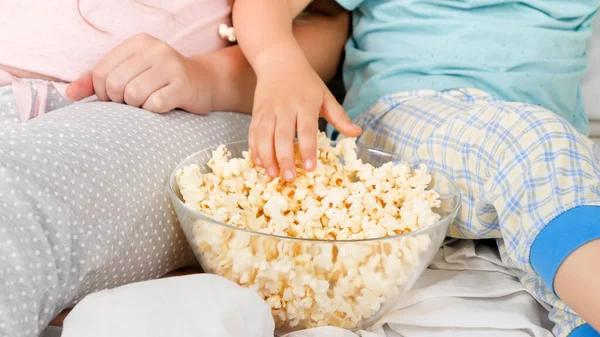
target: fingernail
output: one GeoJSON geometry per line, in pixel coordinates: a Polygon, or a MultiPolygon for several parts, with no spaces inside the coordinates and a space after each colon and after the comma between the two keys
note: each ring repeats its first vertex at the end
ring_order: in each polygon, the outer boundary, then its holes
{"type": "Polygon", "coordinates": [[[312,170],[314,168],[313,161],[311,160],[306,160],[304,164],[305,170],[312,170]]]}
{"type": "Polygon", "coordinates": [[[277,173],[275,169],[271,167],[272,168],[268,168],[267,173],[273,178],[275,178],[277,175],[277,173]]]}
{"type": "Polygon", "coordinates": [[[262,163],[259,157],[256,157],[254,160],[255,165],[258,166],[262,166],[262,163]]]}
{"type": "Polygon", "coordinates": [[[294,175],[292,171],[290,170],[286,170],[284,173],[284,179],[287,181],[292,181],[294,179],[294,175]]]}

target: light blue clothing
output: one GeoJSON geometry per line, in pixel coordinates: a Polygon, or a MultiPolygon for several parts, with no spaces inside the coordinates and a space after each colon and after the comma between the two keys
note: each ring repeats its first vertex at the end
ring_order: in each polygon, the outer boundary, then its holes
{"type": "Polygon", "coordinates": [[[579,131],[587,136],[588,126],[579,88],[580,79],[587,66],[586,41],[591,33],[591,21],[600,6],[600,0],[525,0],[521,1],[499,0],[336,0],[345,8],[353,11],[353,35],[347,44],[344,71],[344,80],[348,92],[344,105],[351,118],[355,118],[383,96],[394,93],[420,89],[443,91],[462,88],[477,88],[505,100],[539,105],[563,117],[579,131]]]}

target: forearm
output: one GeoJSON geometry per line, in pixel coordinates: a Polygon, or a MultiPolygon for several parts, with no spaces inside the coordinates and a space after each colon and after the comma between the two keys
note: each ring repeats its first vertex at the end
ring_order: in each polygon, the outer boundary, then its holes
{"type": "MultiPolygon", "coordinates": [[[[294,22],[292,33],[308,61],[313,68],[324,81],[328,81],[335,75],[341,59],[344,45],[348,37],[349,27],[349,14],[343,11],[324,14],[309,14],[302,19],[294,22]]],[[[256,75],[239,46],[233,46],[196,57],[209,64],[209,68],[216,72],[215,77],[212,111],[232,111],[246,113],[252,113],[253,99],[256,82],[256,75]]]]}
{"type": "Polygon", "coordinates": [[[262,69],[266,69],[274,62],[303,62],[302,51],[294,37],[292,27],[293,19],[312,1],[308,0],[236,0],[233,5],[233,24],[235,28],[238,43],[246,58],[255,71],[260,76],[262,69]]]}

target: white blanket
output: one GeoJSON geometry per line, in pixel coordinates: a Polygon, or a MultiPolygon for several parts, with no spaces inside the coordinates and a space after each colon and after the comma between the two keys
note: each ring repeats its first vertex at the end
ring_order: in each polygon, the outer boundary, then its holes
{"type": "MultiPolygon", "coordinates": [[[[513,274],[502,265],[494,245],[476,244],[472,241],[456,241],[447,245],[439,251],[433,263],[403,300],[399,301],[391,312],[385,316],[369,331],[360,331],[356,334],[349,331],[330,327],[294,332],[287,337],[400,337],[482,337],[552,337],[546,312],[524,289],[513,274]]],[[[252,336],[268,336],[273,334],[273,325],[264,308],[264,303],[256,303],[253,296],[240,296],[245,290],[232,291],[230,282],[223,279],[216,284],[213,277],[208,281],[197,278],[192,284],[189,277],[182,277],[140,283],[97,293],[83,300],[65,321],[64,337],[95,336],[128,337],[163,337],[176,326],[185,325],[185,329],[178,329],[178,337],[202,336],[211,331],[211,336],[249,336],[248,326],[253,326],[252,336]],[[210,286],[210,296],[199,298],[191,293],[205,293],[210,286]],[[235,320],[239,324],[223,325],[224,320],[235,320]],[[253,322],[242,323],[251,318],[253,322]],[[127,303],[123,308],[118,303],[127,303]],[[140,308],[134,308],[136,302],[140,308]]]]}

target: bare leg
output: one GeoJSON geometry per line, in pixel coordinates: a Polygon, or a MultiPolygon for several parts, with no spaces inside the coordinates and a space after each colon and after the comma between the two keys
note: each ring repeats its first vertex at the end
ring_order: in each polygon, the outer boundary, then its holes
{"type": "Polygon", "coordinates": [[[598,331],[600,331],[600,270],[598,266],[600,259],[600,240],[595,240],[584,245],[572,253],[563,263],[559,268],[554,281],[555,290],[561,299],[567,304],[576,312],[583,317],[598,331]]]}

